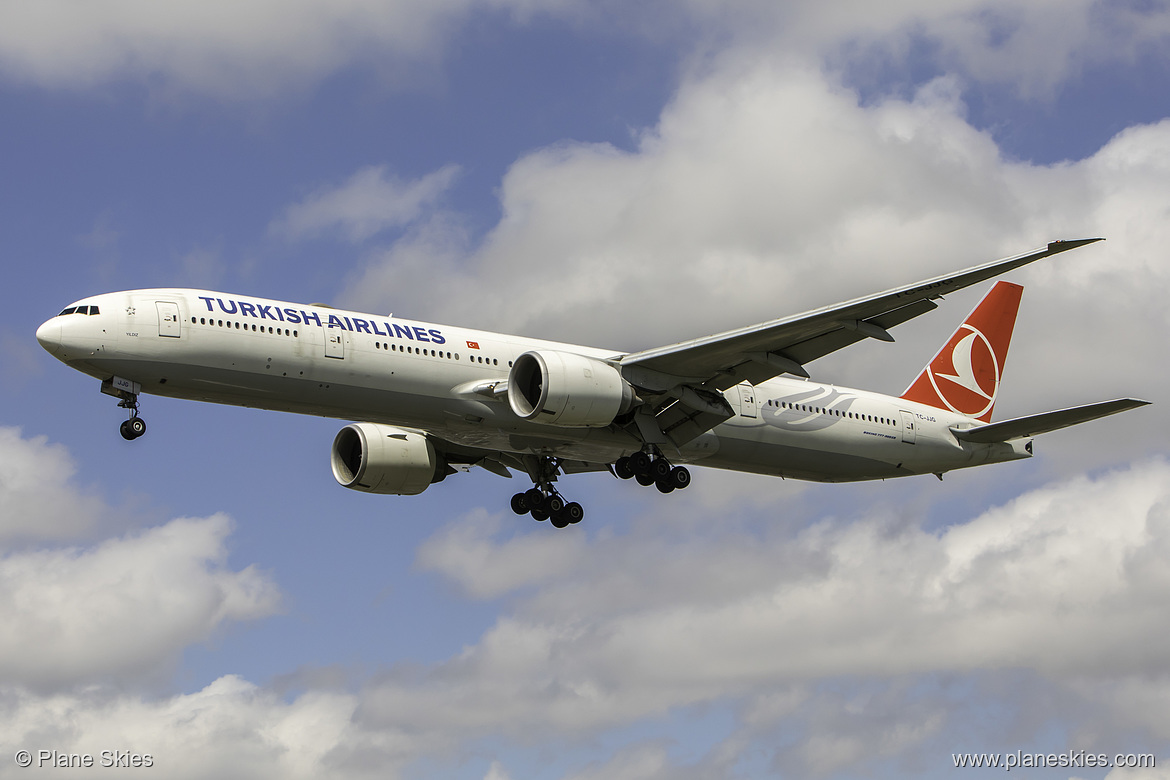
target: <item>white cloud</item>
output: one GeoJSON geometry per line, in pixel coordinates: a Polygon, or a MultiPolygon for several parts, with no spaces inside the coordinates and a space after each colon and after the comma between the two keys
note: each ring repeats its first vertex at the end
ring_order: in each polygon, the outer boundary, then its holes
{"type": "Polygon", "coordinates": [[[270,579],[251,566],[236,572],[227,568],[224,542],[232,523],[224,514],[202,519],[178,519],[156,528],[106,541],[90,549],[55,549],[12,552],[0,559],[0,619],[7,628],[0,638],[0,681],[46,687],[69,685],[97,678],[143,679],[166,669],[188,645],[205,640],[228,622],[256,619],[272,614],[279,605],[279,593],[270,579]]]}
{"type": "Polygon", "coordinates": [[[1077,75],[1086,62],[1130,59],[1163,46],[1170,29],[1170,11],[1153,4],[1104,3],[1097,0],[1047,0],[1025,4],[1002,0],[956,0],[947,3],[913,0],[878,5],[854,0],[842,3],[697,0],[632,4],[619,2],[585,3],[580,0],[409,0],[254,0],[152,3],[147,0],[118,0],[95,6],[59,0],[42,0],[36,3],[7,3],[0,32],[0,72],[13,79],[51,87],[85,87],[121,79],[239,99],[302,90],[347,67],[371,65],[401,82],[412,68],[441,60],[454,37],[478,14],[494,12],[519,24],[549,18],[586,28],[636,31],[658,41],[665,35],[700,41],[699,47],[753,51],[786,51],[817,59],[827,58],[861,72],[873,64],[904,59],[913,39],[927,40],[941,68],[964,72],[984,81],[1006,81],[1029,93],[1051,93],[1062,81],[1077,75]]]}
{"type": "Polygon", "coordinates": [[[55,749],[63,753],[89,753],[100,763],[102,750],[118,750],[151,755],[152,768],[133,771],[160,773],[170,778],[267,778],[275,776],[291,778],[374,776],[360,766],[337,767],[332,755],[350,735],[355,698],[347,694],[311,691],[289,701],[230,674],[217,680],[198,692],[155,700],[117,694],[98,686],[82,692],[39,697],[10,688],[0,690],[0,725],[6,746],[33,750],[55,749]]]}
{"type": "MultiPolygon", "coordinates": [[[[372,687],[362,711],[375,723],[391,728],[405,716],[420,730],[445,728],[512,733],[579,733],[626,724],[685,706],[739,699],[776,690],[788,704],[756,710],[786,716],[809,706],[791,698],[789,686],[843,678],[884,679],[933,674],[973,674],[1023,668],[1070,685],[1087,675],[1108,679],[1166,675],[1170,645],[1157,617],[1170,591],[1170,582],[1159,563],[1170,551],[1170,464],[1155,460],[1093,479],[1079,478],[1035,490],[937,536],[883,517],[817,522],[795,535],[736,529],[699,539],[664,532],[660,524],[628,536],[599,538],[561,564],[554,579],[538,567],[527,567],[529,583],[540,585],[471,647],[421,680],[390,678],[372,687]]],[[[502,580],[523,587],[516,563],[533,543],[521,535],[496,543],[457,527],[423,550],[427,565],[474,593],[498,596],[502,580]]],[[[942,714],[927,706],[885,730],[862,729],[893,755],[940,732],[942,714]]],[[[1134,716],[1141,727],[1161,731],[1151,706],[1134,716]]],[[[814,766],[825,760],[810,741],[804,761],[814,766]]],[[[873,744],[856,744],[857,762],[873,744]]]]}
{"type": "Polygon", "coordinates": [[[107,512],[104,503],[94,494],[79,490],[71,484],[77,468],[64,445],[49,444],[46,437],[42,436],[25,439],[18,428],[0,427],[0,543],[34,539],[71,539],[83,534],[107,512]]]}
{"type": "Polygon", "coordinates": [[[285,215],[269,225],[269,233],[291,239],[311,238],[330,231],[336,231],[352,242],[361,242],[387,229],[404,226],[416,220],[423,211],[431,207],[450,186],[459,171],[458,166],[448,165],[413,181],[404,181],[388,173],[385,166],[370,166],[357,171],[349,180],[335,188],[321,188],[287,209],[285,215]]]}
{"type": "Polygon", "coordinates": [[[5,24],[0,29],[0,65],[9,77],[49,86],[83,87],[125,77],[233,97],[260,95],[312,85],[329,73],[356,61],[430,59],[432,48],[441,47],[443,32],[470,8],[467,0],[441,0],[434,2],[347,0],[340,2],[267,0],[155,3],[142,0],[120,0],[98,6],[57,0],[5,5],[5,24]]]}

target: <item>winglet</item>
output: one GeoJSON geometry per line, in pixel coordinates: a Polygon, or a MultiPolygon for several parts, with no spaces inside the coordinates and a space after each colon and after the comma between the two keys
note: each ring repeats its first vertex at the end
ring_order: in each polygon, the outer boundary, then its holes
{"type": "Polygon", "coordinates": [[[1102,237],[1071,240],[1058,240],[1048,243],[1047,247],[1050,254],[1055,254],[1084,246],[1093,243],[1106,240],[1102,237]]]}
{"type": "Polygon", "coordinates": [[[955,412],[986,422],[990,421],[1008,351],[1023,288],[1016,284],[999,281],[972,312],[900,398],[955,412]]]}

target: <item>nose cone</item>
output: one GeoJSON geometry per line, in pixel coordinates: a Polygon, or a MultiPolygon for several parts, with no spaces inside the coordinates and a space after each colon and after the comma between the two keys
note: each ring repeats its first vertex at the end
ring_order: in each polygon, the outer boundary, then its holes
{"type": "Polygon", "coordinates": [[[43,348],[56,357],[60,357],[62,348],[61,333],[61,326],[59,318],[55,317],[42,324],[36,331],[36,338],[43,348]]]}

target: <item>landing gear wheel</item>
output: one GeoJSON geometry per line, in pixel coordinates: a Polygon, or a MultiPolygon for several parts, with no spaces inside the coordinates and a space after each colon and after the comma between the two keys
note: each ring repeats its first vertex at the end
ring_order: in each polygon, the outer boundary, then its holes
{"type": "Polygon", "coordinates": [[[684,467],[675,467],[670,471],[669,480],[675,489],[685,489],[691,482],[691,476],[688,469],[684,467]]]}
{"type": "Polygon", "coordinates": [[[528,513],[529,509],[527,501],[526,493],[522,492],[514,495],[511,500],[511,508],[514,513],[521,515],[528,513]]]}
{"type": "Polygon", "coordinates": [[[614,471],[616,475],[623,480],[627,480],[633,477],[635,473],[629,457],[623,456],[618,459],[614,465],[614,471]]]}
{"type": "Polygon", "coordinates": [[[636,476],[648,473],[652,463],[649,455],[646,452],[640,451],[632,454],[629,458],[630,464],[636,476]]]}
{"type": "Polygon", "coordinates": [[[549,513],[543,509],[535,508],[530,511],[532,518],[538,521],[543,521],[549,519],[549,513]]]}
{"type": "Polygon", "coordinates": [[[536,487],[530,489],[524,494],[529,510],[544,509],[545,499],[544,493],[536,487]]]}
{"type": "Polygon", "coordinates": [[[635,475],[635,478],[640,485],[644,486],[648,486],[655,483],[654,477],[648,474],[639,473],[635,475]]]}
{"type": "Polygon", "coordinates": [[[652,462],[649,473],[657,481],[663,480],[669,476],[672,467],[668,461],[663,458],[657,458],[652,462]]]}
{"type": "Polygon", "coordinates": [[[669,476],[665,479],[659,479],[654,483],[659,492],[666,494],[675,490],[674,485],[670,482],[669,476]]]}
{"type": "Polygon", "coordinates": [[[546,498],[544,508],[554,517],[564,509],[565,505],[565,501],[560,495],[553,493],[546,498]]]}
{"type": "Polygon", "coordinates": [[[575,524],[580,522],[584,516],[584,511],[582,506],[576,502],[571,502],[565,506],[562,513],[562,517],[566,518],[569,524],[575,524]]]}
{"type": "Polygon", "coordinates": [[[122,437],[127,440],[133,440],[138,438],[146,432],[146,423],[142,418],[134,417],[121,423],[119,430],[122,437]]]}
{"type": "Polygon", "coordinates": [[[563,511],[552,515],[551,518],[551,523],[555,528],[562,529],[568,526],[571,521],[563,511]]]}

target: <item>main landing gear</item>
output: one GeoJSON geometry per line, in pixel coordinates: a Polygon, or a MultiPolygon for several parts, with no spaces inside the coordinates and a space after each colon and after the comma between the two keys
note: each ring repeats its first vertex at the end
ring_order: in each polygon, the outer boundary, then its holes
{"type": "Polygon", "coordinates": [[[564,528],[569,525],[579,523],[584,517],[584,509],[578,502],[567,502],[553,486],[559,466],[555,458],[547,456],[541,456],[529,471],[535,482],[534,488],[515,494],[511,500],[511,508],[517,514],[529,513],[537,521],[550,520],[552,525],[557,528],[564,528]]]}
{"type": "Polygon", "coordinates": [[[645,451],[638,451],[629,456],[620,457],[614,464],[614,473],[621,479],[635,478],[638,483],[644,486],[655,485],[660,492],[666,493],[685,488],[692,482],[689,469],[679,466],[672,466],[666,458],[657,453],[653,455],[645,451]]]}

